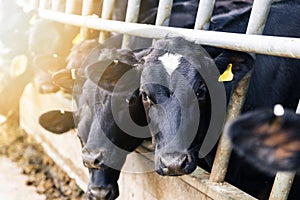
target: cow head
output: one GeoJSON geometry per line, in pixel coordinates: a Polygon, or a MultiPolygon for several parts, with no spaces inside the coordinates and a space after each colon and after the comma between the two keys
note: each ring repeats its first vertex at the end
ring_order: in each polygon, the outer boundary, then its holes
{"type": "Polygon", "coordinates": [[[107,168],[103,169],[89,169],[90,178],[89,181],[87,191],[86,193],[89,199],[94,200],[111,200],[116,199],[119,195],[119,191],[117,182],[119,178],[120,172],[121,171],[110,168],[107,168]]]}
{"type": "Polygon", "coordinates": [[[165,38],[156,42],[152,50],[144,58],[143,69],[140,90],[155,145],[155,163],[156,171],[162,175],[176,175],[189,174],[196,168],[198,155],[201,144],[204,140],[210,122],[211,114],[211,98],[208,89],[210,87],[220,91],[221,96],[220,100],[226,102],[224,90],[221,83],[209,81],[218,79],[218,71],[213,62],[201,47],[180,37],[165,38]]]}
{"type": "Polygon", "coordinates": [[[103,59],[89,66],[86,71],[88,78],[83,87],[82,94],[79,101],[79,108],[75,117],[81,120],[78,121],[78,135],[81,139],[83,144],[82,154],[84,163],[88,168],[93,168],[100,169],[104,166],[108,166],[120,170],[128,153],[132,152],[143,140],[146,137],[150,137],[141,132],[149,129],[145,128],[138,129],[142,131],[131,130],[131,125],[137,124],[144,127],[147,124],[143,107],[138,89],[140,76],[139,71],[134,65],[137,62],[132,52],[125,50],[113,50],[107,50],[106,58],[103,54],[103,59]]]}

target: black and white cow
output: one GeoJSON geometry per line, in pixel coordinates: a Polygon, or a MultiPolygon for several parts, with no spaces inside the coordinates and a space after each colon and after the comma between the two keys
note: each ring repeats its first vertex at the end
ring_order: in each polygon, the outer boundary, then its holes
{"type": "MultiPolygon", "coordinates": [[[[154,46],[144,58],[140,89],[144,105],[149,121],[156,147],[155,156],[156,169],[159,174],[164,175],[176,175],[189,174],[196,168],[199,150],[208,128],[211,118],[211,100],[207,85],[216,90],[219,100],[226,108],[226,95],[223,83],[218,82],[219,72],[225,71],[227,66],[231,61],[233,63],[236,56],[230,52],[223,52],[222,56],[228,55],[223,61],[216,60],[217,66],[214,61],[199,44],[188,41],[181,37],[168,37],[157,41],[154,46]]],[[[251,68],[251,64],[247,65],[237,62],[233,70],[235,74],[233,82],[240,80],[251,68]]],[[[229,84],[228,90],[232,89],[232,83],[229,84]]],[[[221,125],[225,119],[221,118],[221,125]]]]}
{"type": "Polygon", "coordinates": [[[133,151],[144,139],[144,133],[134,133],[143,135],[135,137],[123,130],[121,124],[130,118],[137,124],[141,126],[145,126],[147,122],[138,89],[139,71],[135,66],[137,62],[134,54],[130,50],[102,49],[98,55],[102,58],[98,62],[96,57],[95,62],[83,67],[85,70],[86,79],[82,84],[81,79],[78,85],[75,83],[73,90],[74,97],[76,101],[78,109],[74,112],[70,112],[50,111],[40,116],[39,122],[43,127],[52,132],[61,133],[73,128],[78,128],[78,135],[82,145],[82,155],[84,164],[90,171],[91,176],[88,187],[87,194],[91,199],[115,199],[119,194],[117,182],[122,166],[125,161],[127,154],[133,151]],[[133,76],[123,84],[120,85],[119,92],[115,86],[124,74],[130,71],[133,76]],[[133,79],[137,79],[136,84],[137,89],[130,83],[133,79]],[[112,108],[116,109],[115,114],[112,108]],[[115,99],[118,103],[114,104],[115,99]]]}

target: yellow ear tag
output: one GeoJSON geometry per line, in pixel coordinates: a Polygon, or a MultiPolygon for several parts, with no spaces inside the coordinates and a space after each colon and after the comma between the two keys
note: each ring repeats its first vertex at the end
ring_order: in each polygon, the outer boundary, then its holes
{"type": "Polygon", "coordinates": [[[72,41],[73,46],[74,45],[80,42],[81,38],[80,33],[79,32],[74,38],[72,41]]]}
{"type": "Polygon", "coordinates": [[[232,81],[234,76],[234,74],[232,72],[232,64],[230,64],[232,63],[228,64],[227,68],[222,75],[220,75],[218,80],[219,82],[232,81]]]}
{"type": "Polygon", "coordinates": [[[35,14],[30,18],[29,23],[31,25],[33,25],[35,22],[37,18],[37,15],[35,14]]]}

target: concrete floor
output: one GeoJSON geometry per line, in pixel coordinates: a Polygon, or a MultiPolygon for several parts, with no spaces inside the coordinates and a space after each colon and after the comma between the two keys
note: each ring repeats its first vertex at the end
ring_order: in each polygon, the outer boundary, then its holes
{"type": "Polygon", "coordinates": [[[13,162],[7,158],[5,157],[0,157],[0,199],[3,200],[19,200],[23,199],[24,200],[44,200],[47,198],[43,195],[39,195],[35,190],[37,189],[35,187],[29,186],[26,185],[27,176],[22,174],[21,172],[21,168],[20,168],[13,162]]]}

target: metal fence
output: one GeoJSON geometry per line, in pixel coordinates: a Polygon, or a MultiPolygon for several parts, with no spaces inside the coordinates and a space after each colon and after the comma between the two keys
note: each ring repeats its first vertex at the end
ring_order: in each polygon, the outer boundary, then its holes
{"type": "MultiPolygon", "coordinates": [[[[200,0],[194,29],[175,28],[166,26],[166,20],[170,17],[173,0],[160,0],[159,3],[155,25],[142,24],[136,23],[139,15],[141,0],[128,0],[126,16],[124,21],[118,21],[112,20],[112,13],[114,9],[115,0],[28,0],[23,4],[38,9],[39,17],[81,27],[80,34],[81,40],[85,40],[88,36],[88,29],[93,29],[100,30],[99,42],[103,42],[110,36],[110,32],[114,32],[124,34],[123,39],[122,48],[129,48],[131,36],[138,36],[148,38],[157,39],[165,37],[170,32],[183,36],[200,44],[241,51],[294,58],[300,58],[300,38],[293,38],[269,36],[260,35],[263,30],[265,22],[269,12],[272,0],[254,0],[246,34],[219,32],[204,30],[211,17],[215,2],[215,0],[200,0]],[[99,8],[98,16],[92,15],[95,14],[95,7],[99,8]]],[[[220,140],[214,164],[209,179],[212,182],[219,183],[224,181],[231,152],[230,144],[227,135],[223,134],[220,140]]],[[[279,172],[276,176],[274,184],[269,199],[287,199],[289,191],[295,175],[294,173],[285,173],[279,172]]],[[[228,109],[227,120],[230,120],[239,115],[243,101],[237,100],[237,96],[246,94],[249,77],[247,77],[240,82],[231,99],[228,109]]]]}

